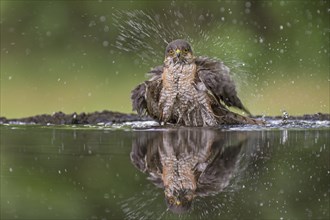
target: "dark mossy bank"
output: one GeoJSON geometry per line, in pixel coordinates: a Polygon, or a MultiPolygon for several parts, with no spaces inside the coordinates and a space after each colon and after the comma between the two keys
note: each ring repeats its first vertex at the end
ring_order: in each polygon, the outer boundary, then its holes
{"type": "Polygon", "coordinates": [[[82,125],[87,124],[94,125],[102,123],[107,124],[128,122],[135,121],[141,121],[150,120],[150,118],[144,117],[140,117],[135,114],[128,114],[110,111],[101,111],[103,112],[84,113],[86,112],[80,113],[76,113],[66,114],[62,112],[56,112],[52,114],[45,114],[37,115],[29,117],[22,118],[8,119],[4,117],[0,117],[0,124],[9,123],[17,123],[36,124],[45,125],[49,124],[60,125],[71,125],[80,124],[82,125]]]}
{"type": "MultiPolygon", "coordinates": [[[[29,117],[13,119],[8,119],[4,117],[0,117],[0,124],[13,123],[13,124],[17,123],[36,124],[45,125],[49,124],[58,125],[72,125],[79,124],[83,125],[85,124],[94,125],[102,123],[106,124],[119,123],[129,122],[136,121],[142,121],[153,120],[148,117],[141,117],[135,114],[128,114],[110,111],[105,111],[100,112],[86,113],[76,113],[66,114],[62,112],[57,112],[51,115],[47,114],[43,114],[29,117]]],[[[320,113],[314,114],[307,114],[300,116],[290,116],[286,119],[291,120],[307,120],[314,121],[318,120],[323,121],[330,121],[330,114],[320,113]]],[[[253,118],[262,118],[266,120],[279,120],[283,118],[282,116],[256,116],[253,118]]]]}

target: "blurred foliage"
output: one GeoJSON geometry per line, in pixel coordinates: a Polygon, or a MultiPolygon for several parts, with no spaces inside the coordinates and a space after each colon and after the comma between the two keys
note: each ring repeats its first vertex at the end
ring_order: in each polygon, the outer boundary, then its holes
{"type": "Polygon", "coordinates": [[[227,65],[232,68],[241,99],[254,114],[279,115],[284,108],[291,114],[329,112],[329,31],[330,1],[181,1],[10,1],[1,0],[1,116],[18,117],[44,113],[50,113],[61,110],[67,113],[85,111],[89,112],[106,109],[127,112],[131,112],[130,92],[137,84],[145,79],[145,74],[151,67],[162,63],[165,43],[177,38],[185,38],[190,41],[197,55],[206,55],[224,60],[227,65]]]}

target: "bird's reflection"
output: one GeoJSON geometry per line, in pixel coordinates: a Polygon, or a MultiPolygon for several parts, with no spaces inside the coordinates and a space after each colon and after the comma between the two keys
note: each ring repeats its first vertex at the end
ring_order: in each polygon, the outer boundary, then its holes
{"type": "Polygon", "coordinates": [[[237,134],[228,138],[226,132],[221,132],[215,129],[195,128],[179,128],[160,131],[137,132],[132,144],[131,159],[132,163],[142,172],[149,174],[149,178],[153,183],[159,187],[164,188],[166,204],[171,211],[176,213],[180,213],[190,210],[194,197],[201,196],[212,195],[221,192],[224,188],[228,186],[237,168],[240,153],[243,145],[246,141],[246,137],[244,133],[237,134]]]}

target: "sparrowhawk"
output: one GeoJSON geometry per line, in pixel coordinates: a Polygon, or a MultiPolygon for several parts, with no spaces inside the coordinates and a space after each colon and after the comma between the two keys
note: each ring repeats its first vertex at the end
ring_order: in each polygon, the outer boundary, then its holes
{"type": "Polygon", "coordinates": [[[173,41],[167,45],[165,52],[165,59],[163,65],[156,67],[150,71],[151,78],[139,85],[132,91],[131,96],[133,107],[140,115],[146,114],[162,123],[170,123],[188,126],[213,126],[223,124],[261,124],[262,122],[231,112],[227,107],[235,107],[242,110],[250,115],[249,111],[245,108],[240,99],[238,98],[235,85],[229,74],[230,70],[221,61],[205,57],[195,57],[189,43],[184,40],[179,39],[173,41]]]}
{"type": "Polygon", "coordinates": [[[164,189],[166,204],[171,211],[177,213],[182,213],[190,210],[194,199],[197,196],[203,197],[220,193],[229,185],[232,179],[239,170],[241,155],[241,150],[246,143],[248,137],[239,133],[234,133],[232,139],[228,138],[225,133],[210,129],[188,128],[181,128],[177,129],[168,129],[163,131],[153,132],[149,131],[143,132],[139,132],[132,144],[132,150],[130,155],[132,163],[140,170],[145,173],[149,174],[149,179],[157,186],[164,189]]]}

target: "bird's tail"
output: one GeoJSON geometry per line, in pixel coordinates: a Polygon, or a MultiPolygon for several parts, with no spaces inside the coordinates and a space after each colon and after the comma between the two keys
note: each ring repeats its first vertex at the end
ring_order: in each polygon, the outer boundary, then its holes
{"type": "Polygon", "coordinates": [[[232,112],[228,110],[224,113],[222,108],[221,114],[217,114],[217,119],[219,124],[233,125],[236,124],[243,124],[260,125],[265,125],[265,122],[261,120],[255,119],[232,112]]]}

